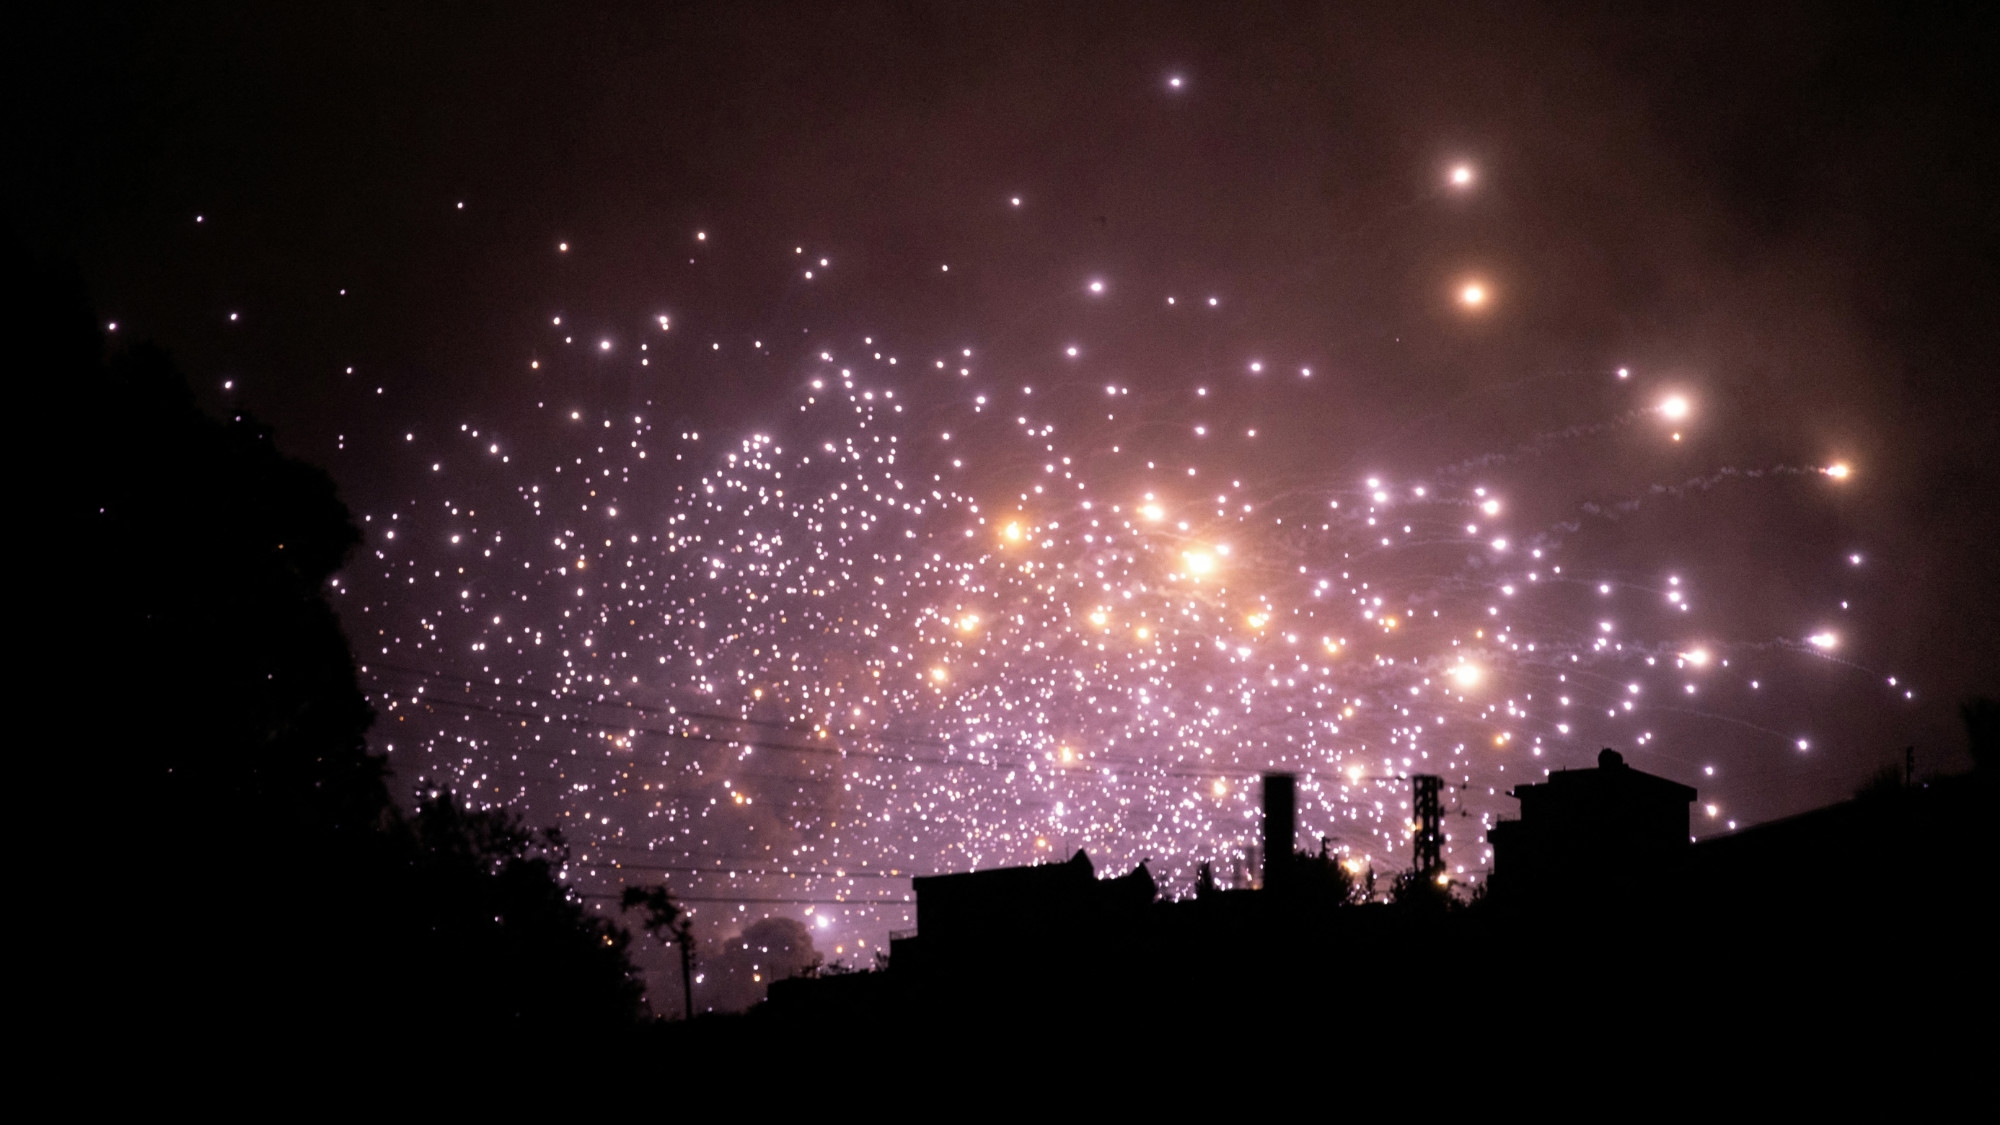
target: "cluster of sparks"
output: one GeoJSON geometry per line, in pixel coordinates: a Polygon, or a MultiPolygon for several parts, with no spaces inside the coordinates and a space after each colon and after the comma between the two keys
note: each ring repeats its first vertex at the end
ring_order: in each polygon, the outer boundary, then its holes
{"type": "MultiPolygon", "coordinates": [[[[662,315],[614,338],[590,338],[548,313],[546,348],[522,360],[543,383],[502,422],[399,425],[416,482],[404,502],[365,514],[366,550],[336,585],[379,716],[375,738],[400,772],[565,829],[578,892],[608,900],[626,885],[668,883],[712,941],[763,915],[789,914],[821,932],[829,955],[860,962],[913,919],[909,876],[1061,859],[1084,847],[1103,871],[1146,863],[1168,893],[1185,893],[1206,861],[1224,882],[1252,877],[1260,772],[1297,773],[1301,848],[1322,839],[1357,871],[1408,866],[1410,774],[1445,777],[1459,818],[1447,833],[1448,878],[1475,885],[1491,866],[1485,836],[1511,785],[1590,759],[1601,744],[1646,751],[1657,699],[1684,706],[1730,675],[1737,645],[1830,655],[1842,645],[1833,629],[1806,623],[1795,638],[1689,638],[1696,575],[1604,576],[1567,554],[1563,527],[1516,526],[1505,481],[1454,471],[1273,480],[1256,475],[1256,428],[1236,425],[1214,380],[1167,388],[1093,380],[1080,344],[1058,343],[1041,366],[988,364],[979,346],[909,354],[871,333],[817,331],[789,362],[797,377],[787,423],[750,433],[698,429],[666,404],[568,376],[587,357],[651,374],[726,346],[772,355],[775,345],[662,315]]],[[[1690,397],[1613,367],[1597,374],[1674,440],[1700,419],[1690,397]]],[[[1299,396],[1323,393],[1310,367],[1246,357],[1240,377],[1287,381],[1299,396]]],[[[1718,763],[1677,758],[1705,787],[1697,819],[1721,830],[1730,814],[1712,791],[1718,763]]],[[[1483,281],[1442,279],[1470,315],[1491,315],[1493,294],[1483,281]]],[[[824,285],[835,263],[800,249],[779,268],[824,285]]],[[[1837,464],[1785,470],[1841,486],[1851,470],[1837,464]]],[[[1809,732],[1770,732],[1793,752],[1811,750],[1809,732]]],[[[1446,172],[1447,190],[1469,190],[1476,177],[1466,166],[1446,172]]],[[[1107,282],[1089,277],[1075,299],[1096,299],[1107,282]]]]}

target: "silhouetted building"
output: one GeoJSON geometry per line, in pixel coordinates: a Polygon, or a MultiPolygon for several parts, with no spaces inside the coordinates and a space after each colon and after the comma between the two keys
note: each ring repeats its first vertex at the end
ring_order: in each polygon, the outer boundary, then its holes
{"type": "Polygon", "coordinates": [[[1594,902],[1659,892],[1683,874],[1690,843],[1689,807],[1697,795],[1694,788],[1630,768],[1615,750],[1602,750],[1595,769],[1553,771],[1542,783],[1518,785],[1510,794],[1521,802],[1521,819],[1496,823],[1488,834],[1495,852],[1490,892],[1496,900],[1543,903],[1594,902]]]}
{"type": "Polygon", "coordinates": [[[1099,880],[1086,853],[1081,850],[1065,863],[1013,867],[913,878],[918,932],[895,940],[891,959],[900,969],[977,963],[1002,949],[1010,962],[1051,960],[1104,928],[1138,916],[1158,897],[1155,882],[1143,864],[1126,876],[1099,880]]]}
{"type": "Polygon", "coordinates": [[[1294,775],[1287,773],[1265,773],[1262,778],[1263,828],[1263,885],[1265,889],[1282,892],[1289,889],[1296,830],[1296,783],[1294,775]]]}
{"type": "Polygon", "coordinates": [[[1972,775],[1867,792],[1852,800],[1703,840],[1691,849],[1690,868],[1708,912],[1769,930],[1791,929],[1813,933],[1815,946],[1824,946],[1835,932],[1848,939],[1877,932],[1972,932],[1971,919],[1984,914],[1988,897],[1977,874],[1992,870],[2000,851],[1992,825],[1995,791],[1990,778],[1972,775]]]}

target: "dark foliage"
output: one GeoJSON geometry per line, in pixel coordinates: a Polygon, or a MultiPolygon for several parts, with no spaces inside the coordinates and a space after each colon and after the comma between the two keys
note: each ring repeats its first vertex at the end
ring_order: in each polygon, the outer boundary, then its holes
{"type": "Polygon", "coordinates": [[[1392,882],[1389,894],[1389,902],[1398,909],[1430,913],[1441,913],[1451,908],[1455,903],[1448,884],[1414,870],[1400,872],[1392,882]]]}
{"type": "Polygon", "coordinates": [[[466,811],[448,791],[428,791],[414,816],[397,826],[397,851],[405,859],[394,920],[415,940],[400,973],[413,996],[481,1026],[610,1026],[636,1019],[641,1013],[641,991],[627,958],[628,934],[612,924],[589,916],[557,878],[570,853],[556,831],[531,832],[504,811],[466,811]]]}
{"type": "Polygon", "coordinates": [[[1319,903],[1344,906],[1356,904],[1360,894],[1356,877],[1339,860],[1337,856],[1323,849],[1318,853],[1302,850],[1295,854],[1293,867],[1296,890],[1300,897],[1319,903]]]}
{"type": "Polygon", "coordinates": [[[47,661],[34,701],[63,725],[29,771],[35,794],[47,804],[41,842],[78,853],[78,880],[103,886],[114,916],[71,943],[89,996],[68,1008],[85,1019],[164,1029],[193,1026],[247,1038],[271,1032],[409,1034],[426,1025],[618,1025],[641,1011],[623,931],[589,917],[556,876],[565,855],[560,840],[432,791],[408,817],[388,797],[385,762],[367,751],[363,736],[373,717],[325,590],[359,534],[324,472],[277,452],[269,432],[249,419],[208,417],[164,354],[144,346],[104,357],[104,341],[76,287],[18,267],[14,365],[36,424],[50,433],[36,479],[42,573],[31,610],[47,661]]]}

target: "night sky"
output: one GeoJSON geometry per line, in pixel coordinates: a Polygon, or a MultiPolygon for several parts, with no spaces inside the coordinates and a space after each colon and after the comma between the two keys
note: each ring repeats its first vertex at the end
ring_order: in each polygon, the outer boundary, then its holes
{"type": "MultiPolygon", "coordinates": [[[[1957,704],[2000,686],[1993,356],[2000,353],[1992,19],[1938,6],[1760,6],[1688,12],[1401,6],[1375,17],[1304,5],[671,5],[616,7],[335,4],[114,13],[73,4],[19,34],[10,213],[15,238],[83,274],[114,342],[153,340],[172,352],[212,411],[261,417],[285,450],[329,469],[366,537],[333,589],[402,792],[425,779],[566,830],[580,894],[666,880],[711,944],[769,916],[803,922],[826,958],[861,964],[911,917],[908,875],[1056,859],[1085,847],[1102,871],[1147,862],[1170,894],[1210,860],[1226,882],[1257,835],[1257,772],[1300,773],[1300,834],[1386,876],[1407,866],[1408,773],[1449,780],[1449,870],[1474,887],[1491,864],[1483,826],[1515,809],[1505,790],[1616,746],[1635,767],[1696,786],[1698,836],[1842,800],[1914,744],[1920,775],[1965,769],[1957,704]]],[[[49,419],[75,457],[91,455],[86,421],[49,419]]]]}

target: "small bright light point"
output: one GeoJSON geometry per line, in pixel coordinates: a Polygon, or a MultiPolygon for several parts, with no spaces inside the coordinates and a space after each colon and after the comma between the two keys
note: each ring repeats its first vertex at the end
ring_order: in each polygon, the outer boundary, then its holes
{"type": "Polygon", "coordinates": [[[1629,377],[1629,369],[1622,367],[1617,370],[1617,377],[1624,379],[1629,377]]]}
{"type": "Polygon", "coordinates": [[[1451,674],[1459,684],[1461,688],[1468,688],[1477,684],[1481,676],[1480,670],[1476,666],[1469,664],[1461,664],[1452,669],[1451,674]]]}
{"type": "Polygon", "coordinates": [[[1091,293],[1096,294],[1101,294],[1105,289],[1104,283],[1100,280],[1094,280],[1090,282],[1088,287],[1091,293]]]}
{"type": "Polygon", "coordinates": [[[706,241],[706,234],[702,231],[698,231],[695,236],[697,241],[706,241]]]}
{"type": "Polygon", "coordinates": [[[1453,169],[1450,176],[1451,183],[1457,186],[1465,186],[1470,184],[1473,178],[1473,173],[1469,166],[1461,165],[1453,169]]]}
{"type": "Polygon", "coordinates": [[[1010,205],[1016,207],[1020,207],[1022,202],[1020,197],[1010,197],[1010,205]]]}
{"type": "Polygon", "coordinates": [[[1476,283],[1466,285],[1461,291],[1460,299],[1466,306],[1475,307],[1483,305],[1487,298],[1487,294],[1483,285],[1476,283]]]}
{"type": "Polygon", "coordinates": [[[1850,474],[1852,469],[1845,463],[1836,463],[1825,468],[1825,474],[1837,480],[1845,480],[1850,474]]]}
{"type": "Polygon", "coordinates": [[[559,242],[558,247],[559,252],[567,252],[569,248],[569,244],[566,242],[559,242]]]}
{"type": "Polygon", "coordinates": [[[1481,509],[1486,515],[1490,516],[1497,515],[1500,509],[1499,501],[1490,499],[1481,504],[1481,509]]]}
{"type": "Polygon", "coordinates": [[[600,343],[600,349],[606,351],[610,350],[611,346],[612,346],[610,340],[602,340],[600,343]]]}
{"type": "Polygon", "coordinates": [[[1215,568],[1215,560],[1210,554],[1200,551],[1189,551],[1184,553],[1183,557],[1189,572],[1195,575],[1203,575],[1211,573],[1215,568]]]}
{"type": "Polygon", "coordinates": [[[1182,88],[1184,79],[1177,75],[1169,77],[1168,82],[1169,87],[1175,89],[1182,88]]]}
{"type": "Polygon", "coordinates": [[[1680,396],[1671,396],[1662,402],[1658,408],[1662,415],[1671,420],[1678,420],[1687,416],[1690,408],[1686,399],[1680,396]]]}
{"type": "Polygon", "coordinates": [[[1070,357],[1075,358],[1079,353],[1079,349],[1074,346],[1066,348],[1066,354],[1070,357]]]}
{"type": "Polygon", "coordinates": [[[1140,509],[1141,514],[1147,519],[1156,521],[1164,518],[1164,510],[1159,504],[1147,504],[1140,509]]]}
{"type": "Polygon", "coordinates": [[[1688,663],[1697,667],[1705,666],[1710,659],[1709,654],[1704,650],[1697,648],[1682,655],[1688,663]]]}
{"type": "Polygon", "coordinates": [[[1823,632],[1807,637],[1810,644],[1823,650],[1829,650],[1835,647],[1837,643],[1837,638],[1832,632],[1823,632]]]}
{"type": "Polygon", "coordinates": [[[1809,750],[1809,742],[1805,739],[1800,739],[1796,741],[1796,746],[1799,751],[1805,751],[1809,750]]]}

